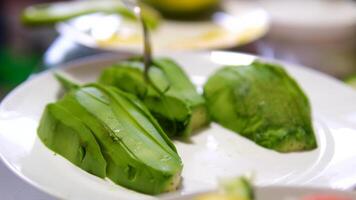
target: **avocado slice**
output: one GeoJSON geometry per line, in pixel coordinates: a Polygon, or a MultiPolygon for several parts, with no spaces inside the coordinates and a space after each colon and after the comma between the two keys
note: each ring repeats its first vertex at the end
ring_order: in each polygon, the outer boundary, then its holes
{"type": "Polygon", "coordinates": [[[183,70],[173,60],[166,58],[155,58],[149,70],[148,75],[151,83],[147,83],[143,75],[144,71],[143,62],[139,59],[130,59],[116,64],[104,70],[101,75],[98,81],[103,84],[111,85],[133,94],[140,98],[157,120],[161,126],[170,137],[179,137],[187,140],[193,131],[209,124],[210,120],[204,98],[198,94],[195,87],[183,70]]]}
{"type": "Polygon", "coordinates": [[[107,164],[102,154],[100,147],[90,129],[76,116],[69,111],[67,106],[62,106],[57,103],[53,103],[46,106],[45,110],[42,116],[38,130],[38,136],[46,146],[55,152],[64,157],[74,164],[86,171],[92,174],[102,178],[106,177],[106,168],[107,164]]]}
{"type": "MultiPolygon", "coordinates": [[[[63,79],[70,90],[64,97],[57,102],[48,106],[49,111],[52,111],[53,107],[63,108],[65,111],[59,110],[54,114],[73,116],[73,119],[66,116],[61,117],[57,117],[60,124],[71,123],[79,135],[88,132],[88,135],[97,145],[93,152],[99,154],[106,165],[101,165],[94,160],[89,163],[89,168],[77,161],[81,154],[76,152],[77,146],[72,144],[79,144],[74,133],[67,128],[56,128],[55,136],[51,130],[53,120],[45,111],[38,130],[38,134],[41,139],[49,148],[58,153],[83,169],[89,172],[99,169],[96,168],[98,164],[102,173],[92,173],[101,177],[107,177],[117,184],[136,191],[148,194],[157,194],[177,189],[180,182],[180,175],[183,167],[182,162],[173,144],[141,101],[131,94],[121,91],[114,87],[95,84],[90,84],[78,87],[74,84],[68,84],[69,79],[63,79]]],[[[91,151],[87,150],[87,156],[91,151]]]]}
{"type": "Polygon", "coordinates": [[[209,78],[204,87],[204,93],[212,120],[233,131],[247,138],[264,147],[281,152],[287,152],[309,150],[315,149],[317,144],[312,125],[311,112],[310,105],[308,99],[296,81],[280,66],[273,64],[256,61],[250,65],[244,66],[228,66],[219,70],[209,78]]]}

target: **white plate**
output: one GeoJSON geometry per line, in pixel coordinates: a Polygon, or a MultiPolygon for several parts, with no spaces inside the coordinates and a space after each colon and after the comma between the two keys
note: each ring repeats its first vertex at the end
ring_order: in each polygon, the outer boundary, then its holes
{"type": "MultiPolygon", "coordinates": [[[[184,21],[163,20],[159,27],[151,32],[152,43],[155,50],[160,52],[205,49],[228,48],[239,46],[251,42],[264,35],[267,31],[269,24],[268,16],[265,11],[252,2],[244,2],[232,0],[224,0],[222,6],[225,13],[215,13],[210,21],[184,21]]],[[[84,45],[91,47],[112,50],[117,50],[135,52],[142,52],[141,26],[135,23],[124,21],[120,16],[104,14],[92,14],[75,18],[67,22],[59,23],[56,29],[64,36],[70,38],[84,45]]]]}
{"type": "MultiPolygon", "coordinates": [[[[309,197],[315,195],[330,196],[334,196],[342,198],[352,199],[355,200],[356,198],[356,193],[352,192],[348,192],[336,190],[316,188],[296,187],[279,187],[273,186],[271,187],[257,187],[253,190],[255,190],[255,199],[258,200],[303,200],[303,198],[309,197]]],[[[177,197],[170,197],[164,199],[166,200],[193,200],[200,195],[205,194],[210,192],[203,192],[194,194],[177,197]]]]}
{"type": "MultiPolygon", "coordinates": [[[[210,128],[194,135],[191,144],[174,141],[184,162],[183,183],[178,193],[184,194],[216,188],[216,179],[226,177],[236,176],[246,173],[254,173],[257,185],[301,185],[324,186],[344,189],[352,186],[356,181],[356,172],[354,168],[356,164],[356,94],[352,89],[329,77],[306,68],[286,65],[286,69],[294,76],[304,89],[312,102],[314,125],[319,146],[316,150],[310,152],[281,154],[258,146],[246,139],[213,123],[210,128]]],[[[41,189],[55,196],[66,199],[149,199],[153,197],[134,192],[116,185],[107,180],[101,179],[91,175],[73,165],[60,156],[56,155],[45,147],[37,138],[36,129],[41,114],[46,104],[55,101],[60,87],[53,77],[51,71],[47,71],[38,75],[27,81],[17,88],[4,99],[0,106],[0,154],[7,165],[21,177],[41,189]]],[[[199,87],[203,84],[207,76],[224,64],[233,64],[237,65],[250,63],[255,57],[243,54],[223,52],[172,54],[170,56],[179,62],[199,87]]],[[[71,63],[64,71],[84,82],[94,80],[102,68],[121,58],[112,56],[93,58],[71,63]]]]}

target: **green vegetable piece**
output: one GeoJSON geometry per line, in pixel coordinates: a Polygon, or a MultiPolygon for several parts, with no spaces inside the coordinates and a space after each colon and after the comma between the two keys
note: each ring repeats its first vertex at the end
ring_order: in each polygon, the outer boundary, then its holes
{"type": "Polygon", "coordinates": [[[38,136],[48,148],[61,155],[84,170],[94,175],[104,178],[106,175],[106,162],[102,154],[99,146],[90,129],[77,117],[69,112],[66,108],[55,103],[47,105],[43,114],[38,130],[38,136]]]}
{"type": "MultiPolygon", "coordinates": [[[[180,175],[182,168],[182,162],[173,144],[150,113],[140,101],[132,95],[121,91],[117,88],[95,84],[90,84],[76,89],[72,89],[60,100],[54,104],[66,109],[90,130],[90,132],[100,146],[102,154],[107,162],[106,171],[106,176],[116,183],[139,192],[150,194],[157,194],[176,189],[180,182],[180,175]]],[[[65,85],[76,85],[74,84],[68,84],[69,80],[64,78],[65,85]]],[[[66,142],[71,143],[71,138],[67,138],[66,142]]],[[[47,120],[47,116],[45,114],[42,119],[47,120]]],[[[57,132],[60,134],[67,134],[63,132],[57,132]]],[[[49,131],[42,129],[44,133],[49,131]]],[[[39,132],[40,138],[43,133],[39,132]]],[[[61,148],[65,149],[64,144],[61,148]]],[[[43,124],[48,122],[43,121],[43,124]]]]}
{"type": "Polygon", "coordinates": [[[345,79],[344,80],[345,83],[355,89],[356,89],[356,74],[355,76],[354,74],[350,76],[345,79]]]}
{"type": "Polygon", "coordinates": [[[244,177],[239,177],[227,180],[226,180],[220,183],[219,184],[219,190],[218,192],[214,192],[201,195],[199,195],[193,200],[254,200],[255,198],[254,191],[253,187],[248,179],[244,177]]]}
{"type": "Polygon", "coordinates": [[[253,200],[255,199],[254,190],[252,185],[250,182],[250,180],[245,177],[241,176],[243,177],[238,177],[233,179],[224,181],[221,184],[220,182],[220,187],[223,193],[224,193],[232,198],[238,199],[241,200],[253,200]]]}
{"type": "MultiPolygon", "coordinates": [[[[136,18],[133,12],[126,8],[122,2],[117,0],[94,0],[92,1],[78,1],[64,2],[46,3],[30,6],[25,9],[22,14],[22,22],[27,25],[44,25],[53,24],[57,22],[65,21],[75,17],[96,12],[115,13],[119,14],[127,19],[131,20],[135,20],[136,18]]],[[[144,19],[148,26],[153,29],[159,25],[160,17],[159,13],[154,10],[146,5],[142,4],[141,5],[144,19]]]]}
{"type": "Polygon", "coordinates": [[[232,130],[264,147],[281,152],[287,152],[309,150],[315,149],[317,145],[311,121],[311,112],[309,103],[307,98],[294,79],[290,77],[284,69],[277,65],[256,61],[248,66],[230,66],[222,68],[210,77],[204,87],[204,94],[206,98],[211,117],[215,121],[225,127],[232,130]]]}
{"type": "Polygon", "coordinates": [[[118,63],[104,70],[99,78],[99,82],[108,85],[112,85],[135,95],[143,101],[152,114],[158,121],[161,126],[170,137],[181,137],[186,139],[190,136],[192,131],[209,124],[209,119],[207,109],[204,98],[198,94],[195,87],[181,68],[173,61],[167,58],[153,59],[153,64],[149,70],[149,77],[151,82],[149,85],[144,79],[143,73],[144,69],[142,61],[133,59],[118,63]]]}

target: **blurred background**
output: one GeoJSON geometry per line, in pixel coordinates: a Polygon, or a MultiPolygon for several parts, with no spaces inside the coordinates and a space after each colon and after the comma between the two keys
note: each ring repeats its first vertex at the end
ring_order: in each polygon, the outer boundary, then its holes
{"type": "MultiPolygon", "coordinates": [[[[156,7],[165,17],[172,18],[162,25],[162,31],[157,31],[157,37],[162,38],[160,34],[171,39],[184,38],[184,34],[171,35],[171,32],[177,30],[186,33],[187,38],[196,33],[203,34],[205,39],[195,46],[187,46],[178,50],[189,50],[222,49],[256,54],[264,57],[278,59],[311,67],[329,74],[343,80],[353,76],[356,71],[356,1],[348,0],[229,0],[222,1],[214,0],[185,0],[181,1],[167,0],[165,5],[164,0],[148,0],[147,2],[156,7]],[[200,24],[196,25],[200,19],[197,15],[210,13],[210,17],[204,18],[200,24]],[[236,27],[232,34],[226,29],[217,28],[222,25],[227,27],[236,27]],[[189,5],[183,2],[190,2],[197,5],[190,10],[189,5]],[[174,6],[174,2],[181,2],[182,5],[174,6]],[[178,10],[182,6],[186,6],[186,10],[178,10]],[[209,24],[208,20],[212,20],[214,24],[209,24]],[[235,37],[240,40],[228,40],[235,37]]],[[[85,42],[77,37],[71,37],[79,32],[87,34],[89,27],[92,34],[96,28],[101,31],[100,35],[105,35],[116,23],[115,19],[111,18],[107,15],[101,16],[92,15],[86,18],[80,17],[62,25],[32,26],[24,26],[21,22],[21,13],[26,7],[34,4],[56,2],[51,0],[1,0],[0,5],[0,98],[31,75],[48,68],[54,67],[75,59],[107,52],[118,52],[125,53],[125,45],[101,42],[107,46],[102,46],[92,42],[85,42]],[[103,24],[105,20],[112,20],[106,28],[103,24]],[[88,21],[86,26],[81,25],[88,21]]],[[[128,47],[130,53],[140,51],[128,47]]],[[[159,52],[160,47],[154,49],[159,52]]]]}

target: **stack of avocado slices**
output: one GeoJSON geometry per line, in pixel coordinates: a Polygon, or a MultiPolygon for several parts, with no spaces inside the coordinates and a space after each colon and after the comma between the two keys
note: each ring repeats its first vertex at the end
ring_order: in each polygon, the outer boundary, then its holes
{"type": "Polygon", "coordinates": [[[99,79],[100,83],[114,86],[122,90],[133,94],[142,100],[142,101],[158,121],[167,134],[172,137],[188,139],[193,131],[209,124],[208,110],[203,97],[197,93],[196,88],[179,65],[169,58],[157,58],[153,60],[148,72],[149,79],[151,80],[151,84],[147,84],[144,75],[144,67],[142,59],[138,58],[134,58],[123,62],[118,63],[109,68],[105,69],[102,73],[99,79]]]}
{"type": "Polygon", "coordinates": [[[145,75],[142,58],[131,58],[115,64],[103,70],[96,83],[79,85],[61,76],[56,77],[67,92],[61,99],[46,106],[38,129],[38,136],[47,147],[89,173],[102,178],[107,177],[119,185],[147,194],[158,194],[176,189],[180,183],[183,164],[171,139],[179,138],[187,141],[195,130],[207,126],[212,120],[263,147],[280,152],[295,152],[315,149],[317,145],[312,125],[309,101],[294,79],[280,66],[256,61],[246,66],[225,66],[209,77],[204,87],[204,94],[200,95],[189,78],[178,64],[169,58],[154,58],[148,72],[148,81],[145,75]]]}
{"type": "Polygon", "coordinates": [[[137,191],[149,194],[156,194],[173,190],[179,185],[182,162],[174,146],[144,105],[134,96],[113,87],[93,83],[73,89],[57,102],[47,105],[38,128],[38,134],[45,145],[84,170],[99,177],[107,177],[118,184],[137,191]]]}

